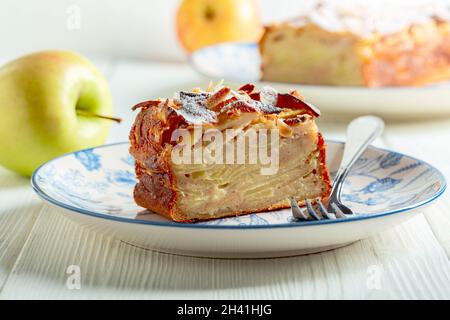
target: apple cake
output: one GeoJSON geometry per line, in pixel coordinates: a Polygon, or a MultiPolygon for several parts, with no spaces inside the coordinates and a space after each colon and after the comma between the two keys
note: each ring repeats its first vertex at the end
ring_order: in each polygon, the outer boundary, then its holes
{"type": "Polygon", "coordinates": [[[210,86],[207,90],[195,89],[191,92],[178,92],[174,98],[145,101],[132,107],[139,110],[130,133],[130,152],[135,160],[135,171],[138,181],[134,189],[134,201],[140,206],[178,222],[191,222],[290,207],[288,197],[292,196],[303,206],[306,198],[312,201],[329,196],[331,182],[325,161],[325,144],[314,120],[319,116],[319,111],[309,103],[296,91],[280,93],[268,87],[256,91],[254,85],[248,84],[236,90],[226,86],[210,86]]]}
{"type": "Polygon", "coordinates": [[[362,86],[373,87],[421,85],[450,79],[450,12],[448,8],[437,3],[415,4],[396,4],[393,0],[383,6],[377,1],[369,3],[348,5],[338,2],[319,3],[306,13],[292,20],[267,26],[259,44],[259,48],[262,60],[262,79],[266,81],[343,86],[362,86]]]}

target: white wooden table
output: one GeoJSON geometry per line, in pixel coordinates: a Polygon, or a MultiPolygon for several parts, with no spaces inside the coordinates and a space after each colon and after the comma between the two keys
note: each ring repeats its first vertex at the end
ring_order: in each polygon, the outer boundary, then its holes
{"type": "MultiPolygon", "coordinates": [[[[40,201],[31,189],[29,180],[0,168],[0,298],[70,299],[74,298],[97,299],[271,299],[377,299],[381,298],[420,299],[450,298],[450,206],[448,194],[418,216],[390,230],[343,248],[314,255],[277,259],[249,260],[221,260],[175,256],[141,249],[123,243],[119,240],[87,230],[62,216],[59,212],[40,201]],[[80,266],[81,275],[80,290],[67,285],[67,268],[72,265],[80,266]]],[[[109,80],[118,116],[126,120],[120,125],[115,125],[110,137],[110,142],[126,140],[134,115],[129,109],[132,105],[145,99],[171,95],[180,88],[189,89],[204,82],[185,64],[164,64],[94,59],[109,80]]],[[[377,144],[421,158],[437,166],[450,178],[450,120],[441,120],[436,122],[388,123],[385,136],[377,144]]],[[[327,138],[343,138],[345,123],[335,123],[330,119],[324,119],[319,125],[327,138]]]]}

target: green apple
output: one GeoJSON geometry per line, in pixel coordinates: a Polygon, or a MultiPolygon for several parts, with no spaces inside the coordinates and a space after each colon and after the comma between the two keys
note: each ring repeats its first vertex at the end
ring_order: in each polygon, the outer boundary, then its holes
{"type": "Polygon", "coordinates": [[[100,145],[104,143],[108,135],[111,123],[112,105],[108,84],[102,75],[90,61],[75,53],[64,51],[45,51],[27,55],[12,61],[0,68],[0,164],[23,175],[29,176],[41,164],[59,155],[81,149],[100,145]]]}

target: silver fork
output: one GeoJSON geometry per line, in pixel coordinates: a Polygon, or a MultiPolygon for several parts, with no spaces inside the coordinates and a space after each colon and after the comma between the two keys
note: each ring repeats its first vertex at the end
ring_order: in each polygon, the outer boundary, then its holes
{"type": "Polygon", "coordinates": [[[381,118],[374,116],[362,116],[351,121],[347,128],[346,137],[346,141],[342,158],[339,169],[335,177],[329,198],[324,202],[320,199],[313,200],[317,205],[317,209],[315,209],[312,200],[305,199],[306,209],[301,209],[293,196],[289,198],[292,210],[292,215],[298,220],[315,220],[328,219],[345,218],[353,214],[352,210],[343,204],[340,199],[343,185],[346,178],[351,168],[366,149],[373,141],[381,135],[384,129],[384,122],[381,118]]]}

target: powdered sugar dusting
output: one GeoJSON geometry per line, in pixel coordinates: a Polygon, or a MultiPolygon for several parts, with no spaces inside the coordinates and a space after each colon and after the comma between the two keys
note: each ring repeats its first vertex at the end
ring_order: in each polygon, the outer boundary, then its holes
{"type": "Polygon", "coordinates": [[[175,111],[180,115],[189,123],[196,124],[212,123],[217,122],[217,117],[215,112],[210,110],[206,106],[206,101],[211,94],[209,93],[200,93],[180,92],[179,99],[181,104],[181,108],[175,111]]]}
{"type": "Polygon", "coordinates": [[[341,0],[336,2],[326,1],[322,1],[316,2],[316,6],[306,12],[302,12],[301,16],[292,22],[297,25],[302,25],[310,23],[317,25],[327,30],[338,32],[349,31],[360,36],[369,37],[374,34],[387,35],[403,30],[413,24],[425,24],[430,22],[437,18],[446,21],[450,21],[450,11],[449,6],[440,1],[420,0],[415,1],[411,0],[406,1],[402,0],[382,0],[358,2],[341,0]]]}

